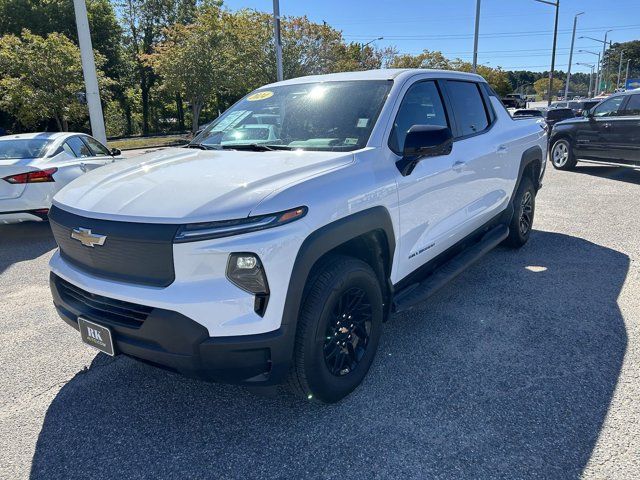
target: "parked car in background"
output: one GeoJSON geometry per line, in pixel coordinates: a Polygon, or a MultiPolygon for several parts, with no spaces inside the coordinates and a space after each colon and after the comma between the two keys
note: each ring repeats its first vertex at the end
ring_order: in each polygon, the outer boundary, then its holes
{"type": "Polygon", "coordinates": [[[573,110],[569,108],[551,108],[542,111],[547,124],[551,130],[558,122],[568,119],[575,118],[573,110]]]}
{"type": "Polygon", "coordinates": [[[52,296],[63,321],[78,330],[83,341],[110,355],[121,353],[195,378],[260,386],[287,382],[291,390],[305,399],[329,403],[340,400],[360,384],[373,361],[384,322],[392,312],[412,309],[498,244],[520,247],[530,239],[535,210],[535,199],[544,171],[547,136],[536,119],[514,121],[484,79],[475,74],[436,70],[386,69],[304,77],[267,85],[242,98],[184,148],[171,148],[109,166],[78,179],[57,194],[49,218],[59,249],[50,260],[52,296]]]}
{"type": "Polygon", "coordinates": [[[516,118],[527,117],[544,117],[544,113],[542,110],[538,109],[521,109],[514,112],[513,111],[512,117],[516,118]]]}
{"type": "Polygon", "coordinates": [[[550,138],[550,155],[553,166],[557,169],[566,170],[573,169],[579,160],[622,166],[640,168],[640,91],[628,91],[615,94],[583,113],[583,117],[563,121],[555,125],[550,138]]]}
{"type": "Polygon", "coordinates": [[[514,108],[519,109],[526,108],[527,104],[526,99],[524,95],[513,93],[515,94],[508,94],[504,97],[502,99],[503,104],[508,108],[514,108]]]}
{"type": "Polygon", "coordinates": [[[117,149],[110,150],[92,137],[86,134],[62,132],[60,133],[37,133],[0,136],[0,223],[14,223],[33,220],[38,221],[46,219],[54,194],[71,181],[89,171],[113,161],[121,154],[117,149]]]}

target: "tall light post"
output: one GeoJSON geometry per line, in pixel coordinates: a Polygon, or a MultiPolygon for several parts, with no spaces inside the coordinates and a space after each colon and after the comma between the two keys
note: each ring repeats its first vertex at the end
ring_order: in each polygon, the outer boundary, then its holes
{"type": "Polygon", "coordinates": [[[283,78],[282,51],[281,36],[280,21],[279,0],[273,0],[273,11],[274,33],[274,39],[276,55],[277,69],[277,80],[282,82],[283,78]]]}
{"type": "Polygon", "coordinates": [[[479,28],[480,14],[481,0],[476,0],[476,13],[475,22],[474,41],[473,60],[472,69],[473,73],[476,73],[477,66],[478,46],[479,28]]]}
{"type": "Polygon", "coordinates": [[[593,77],[595,65],[584,63],[578,62],[575,64],[589,67],[591,70],[589,78],[588,96],[586,97],[591,98],[592,98],[592,87],[593,77]]]}
{"type": "Polygon", "coordinates": [[[620,84],[622,67],[624,51],[621,50],[620,56],[619,67],[618,72],[616,89],[620,88],[620,84]]]}
{"type": "Polygon", "coordinates": [[[605,55],[606,51],[607,39],[607,34],[614,30],[607,30],[604,35],[604,41],[596,38],[585,36],[580,36],[579,39],[583,39],[584,38],[599,42],[603,44],[602,54],[601,61],[601,65],[599,65],[599,71],[598,82],[596,86],[596,94],[598,94],[598,91],[603,80],[605,80],[605,86],[606,88],[606,79],[605,79],[606,73],[604,70],[605,55]]]}
{"type": "Polygon", "coordinates": [[[552,51],[551,68],[549,75],[548,100],[548,106],[552,105],[551,104],[552,98],[553,84],[553,80],[555,65],[555,57],[557,40],[558,20],[559,12],[560,0],[551,1],[547,0],[533,0],[540,3],[544,3],[555,7],[555,14],[554,31],[552,51]]]}
{"type": "Polygon", "coordinates": [[[369,45],[375,42],[376,41],[382,40],[385,38],[381,36],[369,41],[362,45],[361,50],[363,50],[369,45]]]}
{"type": "Polygon", "coordinates": [[[624,81],[625,90],[628,80],[629,72],[629,68],[631,59],[628,59],[627,62],[625,78],[625,83],[624,81]]]}
{"type": "Polygon", "coordinates": [[[568,98],[569,86],[571,75],[571,69],[573,52],[574,46],[577,21],[578,16],[584,14],[584,12],[580,12],[574,16],[573,29],[571,44],[569,61],[568,65],[566,81],[564,97],[566,101],[568,98]]]}
{"type": "Polygon", "coordinates": [[[74,0],[74,6],[83,74],[85,84],[86,96],[92,133],[96,139],[106,145],[107,141],[96,71],[95,63],[90,34],[86,5],[84,0],[74,0]]]}
{"type": "MultiPolygon", "coordinates": [[[[595,82],[595,86],[594,91],[597,96],[597,92],[600,79],[600,55],[599,51],[598,53],[591,51],[583,50],[579,50],[579,52],[592,54],[593,55],[597,56],[598,60],[596,65],[597,65],[595,82]]],[[[584,37],[579,37],[582,38],[584,37]]]]}

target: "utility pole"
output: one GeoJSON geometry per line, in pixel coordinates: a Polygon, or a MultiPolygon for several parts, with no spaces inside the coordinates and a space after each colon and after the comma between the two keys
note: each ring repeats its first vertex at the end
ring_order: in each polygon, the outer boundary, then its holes
{"type": "Polygon", "coordinates": [[[603,65],[602,66],[602,72],[601,81],[604,80],[604,89],[606,93],[607,81],[607,75],[608,61],[605,65],[605,58],[607,42],[607,34],[612,30],[608,30],[605,34],[603,43],[602,58],[603,65]]]}
{"type": "Polygon", "coordinates": [[[569,86],[571,75],[571,69],[573,52],[574,46],[577,21],[578,16],[584,14],[584,12],[580,12],[574,16],[573,29],[571,44],[569,61],[568,65],[566,81],[564,97],[565,101],[568,101],[569,86]]]}
{"type": "Polygon", "coordinates": [[[105,145],[107,144],[106,134],[97,78],[95,63],[90,34],[86,5],[84,0],[73,0],[74,6],[83,74],[85,85],[86,97],[89,113],[92,135],[99,141],[105,145]]]}
{"type": "MultiPolygon", "coordinates": [[[[582,50],[582,49],[578,52],[593,54],[591,55],[597,56],[598,59],[596,65],[596,71],[595,84],[594,91],[595,95],[593,96],[597,95],[597,92],[599,83],[600,71],[599,72],[600,66],[600,55],[599,51],[598,53],[592,51],[582,50]]],[[[580,39],[583,38],[591,38],[589,37],[579,37],[580,39]]]]}
{"type": "Polygon", "coordinates": [[[533,0],[540,3],[544,3],[555,7],[555,16],[554,31],[552,51],[551,68],[549,75],[548,98],[548,106],[552,105],[551,104],[553,91],[553,80],[555,65],[555,58],[557,41],[558,21],[559,12],[560,0],[551,1],[547,0],[533,0]]]}
{"type": "Polygon", "coordinates": [[[629,68],[631,59],[628,59],[627,62],[625,78],[625,83],[624,81],[625,90],[628,80],[629,72],[629,68]]]}
{"type": "Polygon", "coordinates": [[[619,67],[618,72],[616,89],[620,88],[620,84],[621,76],[622,66],[624,51],[621,50],[620,56],[619,67]]]}
{"type": "Polygon", "coordinates": [[[475,31],[474,36],[474,41],[473,62],[472,69],[473,73],[476,73],[477,69],[478,44],[480,14],[481,0],[477,0],[476,3],[475,31]]]}
{"type": "Polygon", "coordinates": [[[273,10],[274,32],[274,40],[276,53],[277,71],[277,81],[282,81],[283,79],[282,51],[280,21],[279,0],[273,0],[273,10]]]}

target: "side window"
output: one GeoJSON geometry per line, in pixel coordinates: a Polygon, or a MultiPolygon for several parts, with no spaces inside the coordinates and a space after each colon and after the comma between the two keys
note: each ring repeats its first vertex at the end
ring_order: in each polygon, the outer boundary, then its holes
{"type": "Polygon", "coordinates": [[[618,110],[625,98],[624,96],[617,96],[604,101],[594,108],[593,113],[594,117],[603,117],[618,116],[618,110]]]}
{"type": "Polygon", "coordinates": [[[423,81],[412,85],[405,94],[395,119],[388,143],[389,148],[396,154],[401,155],[408,130],[415,125],[433,125],[447,127],[449,126],[441,98],[435,82],[431,81],[423,81]]]}
{"type": "Polygon", "coordinates": [[[92,156],[92,154],[87,145],[78,137],[72,137],[66,142],[73,152],[75,156],[80,158],[84,158],[92,156]]]}
{"type": "Polygon", "coordinates": [[[620,115],[629,116],[640,116],[640,94],[631,95],[625,107],[620,113],[620,115]]]}
{"type": "Polygon", "coordinates": [[[61,147],[61,149],[69,155],[73,157],[76,157],[76,155],[69,145],[68,142],[65,141],[61,147]]]}
{"type": "Polygon", "coordinates": [[[85,135],[82,139],[87,143],[94,156],[107,156],[111,154],[108,149],[96,140],[93,138],[85,135]]]}
{"type": "Polygon", "coordinates": [[[460,131],[460,136],[465,136],[480,132],[488,128],[489,123],[485,106],[476,83],[463,81],[447,81],[447,87],[453,110],[454,115],[460,131]]]}

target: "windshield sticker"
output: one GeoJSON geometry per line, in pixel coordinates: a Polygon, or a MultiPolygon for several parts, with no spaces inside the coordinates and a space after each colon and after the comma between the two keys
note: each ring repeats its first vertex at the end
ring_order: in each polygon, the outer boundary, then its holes
{"type": "Polygon", "coordinates": [[[273,92],[271,91],[261,91],[248,96],[247,99],[249,101],[257,101],[267,99],[273,96],[273,92]]]}
{"type": "Polygon", "coordinates": [[[344,145],[356,145],[358,142],[358,138],[345,138],[344,143],[344,145]]]}
{"type": "Polygon", "coordinates": [[[366,128],[368,124],[369,120],[368,118],[359,118],[357,122],[357,128],[366,128]]]}

